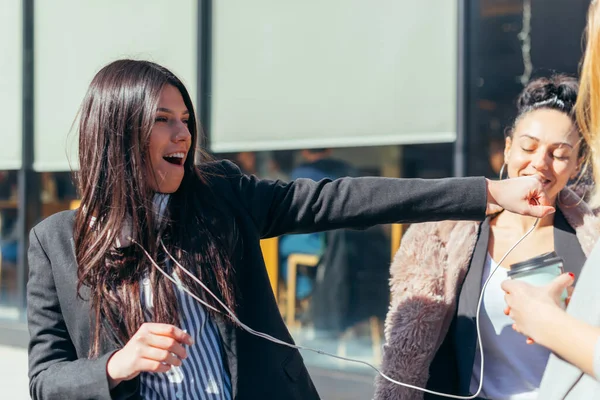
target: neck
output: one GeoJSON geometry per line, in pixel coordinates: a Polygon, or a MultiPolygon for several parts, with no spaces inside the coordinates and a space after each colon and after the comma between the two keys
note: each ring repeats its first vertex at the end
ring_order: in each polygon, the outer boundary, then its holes
{"type": "MultiPolygon", "coordinates": [[[[505,210],[495,218],[497,225],[506,226],[519,231],[521,235],[525,234],[534,224],[537,219],[534,217],[524,216],[505,210]]],[[[553,213],[541,219],[535,229],[538,230],[549,226],[553,226],[555,213],[553,213]]]]}

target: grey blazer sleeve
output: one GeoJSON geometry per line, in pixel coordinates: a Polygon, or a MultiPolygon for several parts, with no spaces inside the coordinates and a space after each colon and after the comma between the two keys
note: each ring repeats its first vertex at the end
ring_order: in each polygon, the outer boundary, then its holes
{"type": "Polygon", "coordinates": [[[226,171],[230,183],[244,206],[252,216],[259,229],[261,237],[270,237],[288,233],[312,232],[342,228],[363,228],[386,223],[435,221],[444,220],[484,220],[487,198],[486,182],[484,178],[452,178],[432,180],[368,177],[331,180],[325,179],[317,182],[307,179],[298,179],[290,183],[258,179],[254,176],[244,175],[232,162],[221,162],[222,166],[226,171]]]}
{"type": "MultiPolygon", "coordinates": [[[[549,358],[540,386],[538,398],[546,400],[565,400],[596,399],[600,398],[600,384],[595,373],[593,377],[586,374],[579,368],[554,354],[549,358]]],[[[596,327],[600,326],[600,291],[598,291],[597,284],[600,280],[600,242],[597,242],[593,250],[590,254],[581,272],[567,310],[570,315],[586,323],[596,327]]]]}
{"type": "Polygon", "coordinates": [[[122,393],[119,387],[111,396],[106,373],[106,365],[112,353],[106,354],[97,359],[91,360],[84,358],[79,359],[66,327],[57,295],[51,263],[35,231],[30,231],[30,245],[28,253],[29,269],[29,279],[27,287],[28,306],[27,313],[30,337],[29,348],[29,364],[30,394],[33,400],[69,399],[74,400],[127,398],[130,393],[122,393]]]}

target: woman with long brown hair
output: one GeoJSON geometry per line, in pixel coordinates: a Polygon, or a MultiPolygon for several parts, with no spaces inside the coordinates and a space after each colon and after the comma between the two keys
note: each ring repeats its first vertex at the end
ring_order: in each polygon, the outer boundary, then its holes
{"type": "Polygon", "coordinates": [[[542,183],[530,177],[503,182],[488,182],[483,177],[426,181],[383,178],[346,178],[316,182],[301,179],[288,184],[244,175],[231,162],[195,162],[198,129],[190,96],[181,81],[165,68],[147,61],[120,60],[107,65],[94,77],[81,108],[79,118],[79,171],[76,178],[81,199],[80,209],[55,214],[32,229],[30,233],[28,299],[30,393],[33,399],[185,398],[210,399],[248,398],[311,399],[319,398],[297,350],[259,338],[240,328],[240,322],[288,343],[294,343],[279,314],[264,265],[258,240],[292,232],[310,232],[344,227],[361,228],[381,223],[457,218],[480,219],[500,207],[539,217],[553,211],[551,207],[532,205],[547,202],[542,183]],[[223,316],[224,305],[233,311],[240,320],[223,316]],[[203,285],[217,296],[211,298],[203,285]]]}
{"type": "MultiPolygon", "coordinates": [[[[505,311],[515,322],[513,329],[526,335],[529,343],[537,343],[551,350],[553,354],[550,358],[540,388],[539,399],[550,400],[600,399],[600,243],[597,243],[584,266],[566,310],[561,307],[560,296],[564,289],[573,284],[573,279],[565,274],[559,277],[551,284],[545,287],[534,287],[523,282],[507,280],[503,284],[507,306],[505,311]]],[[[596,0],[591,3],[588,13],[587,30],[587,42],[581,74],[580,89],[576,105],[577,120],[583,135],[591,150],[590,160],[596,185],[600,180],[600,5],[596,0]]],[[[597,207],[600,203],[600,188],[596,186],[591,203],[597,207]]]]}

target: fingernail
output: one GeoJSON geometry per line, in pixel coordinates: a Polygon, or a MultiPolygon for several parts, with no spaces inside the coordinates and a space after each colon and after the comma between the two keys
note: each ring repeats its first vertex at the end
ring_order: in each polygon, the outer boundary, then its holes
{"type": "Polygon", "coordinates": [[[575,274],[571,272],[568,273],[571,278],[574,279],[575,278],[575,274]]]}

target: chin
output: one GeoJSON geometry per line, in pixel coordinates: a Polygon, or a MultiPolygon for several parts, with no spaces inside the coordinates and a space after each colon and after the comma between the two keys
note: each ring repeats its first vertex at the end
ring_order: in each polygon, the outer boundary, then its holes
{"type": "Polygon", "coordinates": [[[167,184],[165,183],[159,185],[158,190],[155,190],[159,193],[166,194],[171,194],[176,192],[179,188],[181,184],[181,181],[177,182],[171,182],[167,184]]]}
{"type": "Polygon", "coordinates": [[[174,186],[162,187],[159,188],[158,192],[164,194],[170,194],[175,193],[179,188],[179,184],[178,186],[174,186]]]}

